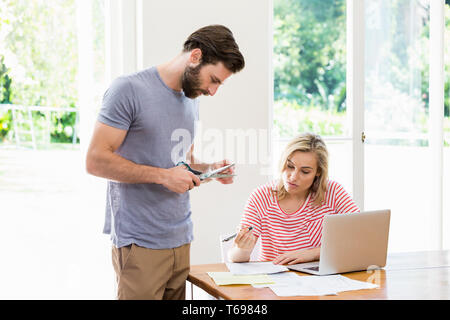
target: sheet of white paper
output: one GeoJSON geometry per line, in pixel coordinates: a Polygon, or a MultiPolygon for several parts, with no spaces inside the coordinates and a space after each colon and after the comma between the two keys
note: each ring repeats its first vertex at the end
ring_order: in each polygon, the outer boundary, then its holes
{"type": "Polygon", "coordinates": [[[378,288],[379,286],[375,284],[367,282],[359,281],[348,278],[340,275],[334,279],[335,283],[332,285],[335,285],[337,289],[338,287],[338,292],[341,292],[354,290],[371,289],[378,288]]]}
{"type": "Polygon", "coordinates": [[[276,284],[272,285],[269,285],[273,292],[279,296],[305,296],[328,295],[333,295],[345,291],[377,288],[379,286],[374,284],[350,279],[341,275],[332,275],[328,276],[300,276],[296,279],[293,278],[291,282],[285,285],[276,284]]]}
{"type": "MultiPolygon", "coordinates": [[[[272,274],[270,275],[271,279],[276,283],[272,284],[273,285],[275,286],[282,285],[289,285],[297,280],[300,276],[293,272],[280,272],[282,273],[278,273],[272,274]]],[[[258,288],[268,287],[272,285],[271,284],[253,284],[252,286],[258,288]]]]}
{"type": "Polygon", "coordinates": [[[267,284],[274,283],[270,276],[266,274],[262,275],[234,275],[229,272],[208,272],[208,274],[214,281],[218,285],[244,284],[267,284]]]}
{"type": "Polygon", "coordinates": [[[270,261],[266,262],[258,262],[236,263],[225,263],[232,274],[240,275],[263,274],[271,274],[280,272],[289,271],[285,266],[277,265],[273,264],[273,262],[270,261]]]}
{"type": "Polygon", "coordinates": [[[274,293],[278,296],[312,296],[331,295],[335,295],[338,293],[331,289],[325,290],[318,288],[308,286],[301,284],[297,283],[289,286],[283,285],[275,286],[269,286],[274,293]]]}

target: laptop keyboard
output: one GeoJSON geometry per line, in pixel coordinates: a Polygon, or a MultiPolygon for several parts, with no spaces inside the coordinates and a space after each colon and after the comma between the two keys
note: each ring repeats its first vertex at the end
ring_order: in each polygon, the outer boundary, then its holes
{"type": "Polygon", "coordinates": [[[304,268],[306,269],[314,271],[319,271],[319,267],[318,266],[314,267],[304,268]]]}

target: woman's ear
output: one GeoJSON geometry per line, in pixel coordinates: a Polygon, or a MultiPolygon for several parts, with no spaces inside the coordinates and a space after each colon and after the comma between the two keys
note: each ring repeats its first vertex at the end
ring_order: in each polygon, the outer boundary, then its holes
{"type": "Polygon", "coordinates": [[[197,48],[196,48],[192,50],[189,57],[189,62],[194,65],[192,66],[194,67],[201,63],[202,56],[202,52],[201,49],[197,48]]]}

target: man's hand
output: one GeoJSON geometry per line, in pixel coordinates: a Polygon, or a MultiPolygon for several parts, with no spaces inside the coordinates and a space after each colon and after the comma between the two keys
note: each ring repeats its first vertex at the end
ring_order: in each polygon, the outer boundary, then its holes
{"type": "MultiPolygon", "coordinates": [[[[228,160],[224,160],[211,164],[210,169],[211,167],[211,170],[219,169],[220,168],[228,165],[232,163],[228,160]]],[[[223,184],[229,184],[233,183],[233,177],[228,177],[226,178],[216,178],[216,180],[223,184]]],[[[234,174],[234,166],[231,167],[224,171],[220,172],[220,174],[234,174]]]]}
{"type": "Polygon", "coordinates": [[[199,177],[187,170],[186,166],[175,166],[177,167],[170,168],[165,170],[162,180],[162,185],[172,191],[180,194],[190,190],[194,188],[194,186],[200,186],[201,181],[200,181],[199,177]]]}
{"type": "Polygon", "coordinates": [[[280,255],[272,262],[275,264],[279,264],[283,265],[287,264],[289,265],[314,261],[318,260],[320,256],[320,248],[316,248],[312,249],[307,249],[291,251],[280,255]]]}

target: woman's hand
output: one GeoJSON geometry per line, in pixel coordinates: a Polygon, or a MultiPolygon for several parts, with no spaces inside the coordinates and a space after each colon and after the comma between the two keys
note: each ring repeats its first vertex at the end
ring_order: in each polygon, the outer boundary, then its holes
{"type": "Polygon", "coordinates": [[[286,264],[290,265],[299,263],[303,263],[313,261],[319,260],[320,256],[320,246],[319,248],[309,249],[304,249],[292,251],[280,255],[272,262],[275,264],[279,264],[283,265],[286,264]]]}
{"type": "Polygon", "coordinates": [[[235,244],[239,249],[252,251],[257,241],[257,237],[252,234],[252,230],[248,230],[250,229],[246,227],[242,229],[241,229],[236,237],[234,241],[235,244]]]}
{"type": "Polygon", "coordinates": [[[247,262],[250,260],[250,256],[255,246],[257,241],[257,236],[253,235],[251,230],[249,228],[245,227],[238,232],[238,234],[234,240],[233,246],[228,252],[228,257],[231,262],[247,262]]]}

